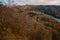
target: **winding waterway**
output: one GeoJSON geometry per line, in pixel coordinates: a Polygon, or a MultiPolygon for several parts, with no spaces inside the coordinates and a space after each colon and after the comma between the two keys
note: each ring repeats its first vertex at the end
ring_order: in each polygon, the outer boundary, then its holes
{"type": "Polygon", "coordinates": [[[60,22],[60,18],[56,18],[50,15],[51,17],[55,19],[59,22],[60,22]]]}
{"type": "Polygon", "coordinates": [[[59,23],[60,21],[60,19],[56,18],[55,18],[59,23]]]}

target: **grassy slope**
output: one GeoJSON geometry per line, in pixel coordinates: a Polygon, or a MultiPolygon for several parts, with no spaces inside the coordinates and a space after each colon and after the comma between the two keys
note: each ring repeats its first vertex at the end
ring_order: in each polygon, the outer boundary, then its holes
{"type": "Polygon", "coordinates": [[[53,18],[48,15],[47,15],[42,12],[33,10],[29,10],[32,8],[29,6],[24,6],[12,7],[0,6],[0,40],[60,40],[59,36],[59,32],[60,26],[59,28],[60,24],[59,22],[58,22],[53,18]],[[52,37],[53,37],[53,38],[52,39],[52,37]]]}

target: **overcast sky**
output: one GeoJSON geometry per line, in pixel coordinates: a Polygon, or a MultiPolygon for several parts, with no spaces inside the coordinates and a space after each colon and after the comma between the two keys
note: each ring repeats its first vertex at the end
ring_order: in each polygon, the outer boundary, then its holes
{"type": "Polygon", "coordinates": [[[5,0],[0,0],[1,1],[4,3],[8,4],[9,2],[7,1],[11,1],[11,5],[12,4],[24,5],[28,4],[29,5],[60,5],[60,0],[5,0]],[[13,1],[15,2],[13,3],[12,1],[13,1]]]}

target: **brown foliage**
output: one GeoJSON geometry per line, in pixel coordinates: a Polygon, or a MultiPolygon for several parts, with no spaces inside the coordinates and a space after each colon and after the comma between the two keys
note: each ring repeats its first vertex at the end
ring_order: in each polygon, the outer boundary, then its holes
{"type": "MultiPolygon", "coordinates": [[[[41,12],[35,11],[31,11],[33,10],[28,11],[26,10],[27,8],[26,6],[24,10],[24,7],[12,7],[0,6],[0,40],[55,40],[54,38],[57,38],[55,39],[58,40],[56,39],[60,40],[59,39],[60,36],[59,35],[60,33],[59,32],[60,26],[59,28],[60,24],[60,23],[59,23],[54,19],[51,17],[46,15],[41,12]],[[51,25],[51,23],[52,23],[52,24],[51,25]],[[53,26],[53,24],[54,24],[54,25],[53,26]],[[55,36],[56,36],[57,37],[55,37],[55,36]],[[53,37],[53,38],[52,38],[52,37],[53,37]]],[[[30,8],[29,6],[28,8],[30,8]]]]}

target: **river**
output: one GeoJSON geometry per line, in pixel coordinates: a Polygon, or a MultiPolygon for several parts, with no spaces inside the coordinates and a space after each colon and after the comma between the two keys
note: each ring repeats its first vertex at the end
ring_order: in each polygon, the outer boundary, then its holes
{"type": "Polygon", "coordinates": [[[60,21],[60,19],[56,18],[55,18],[59,23],[60,21]]]}

